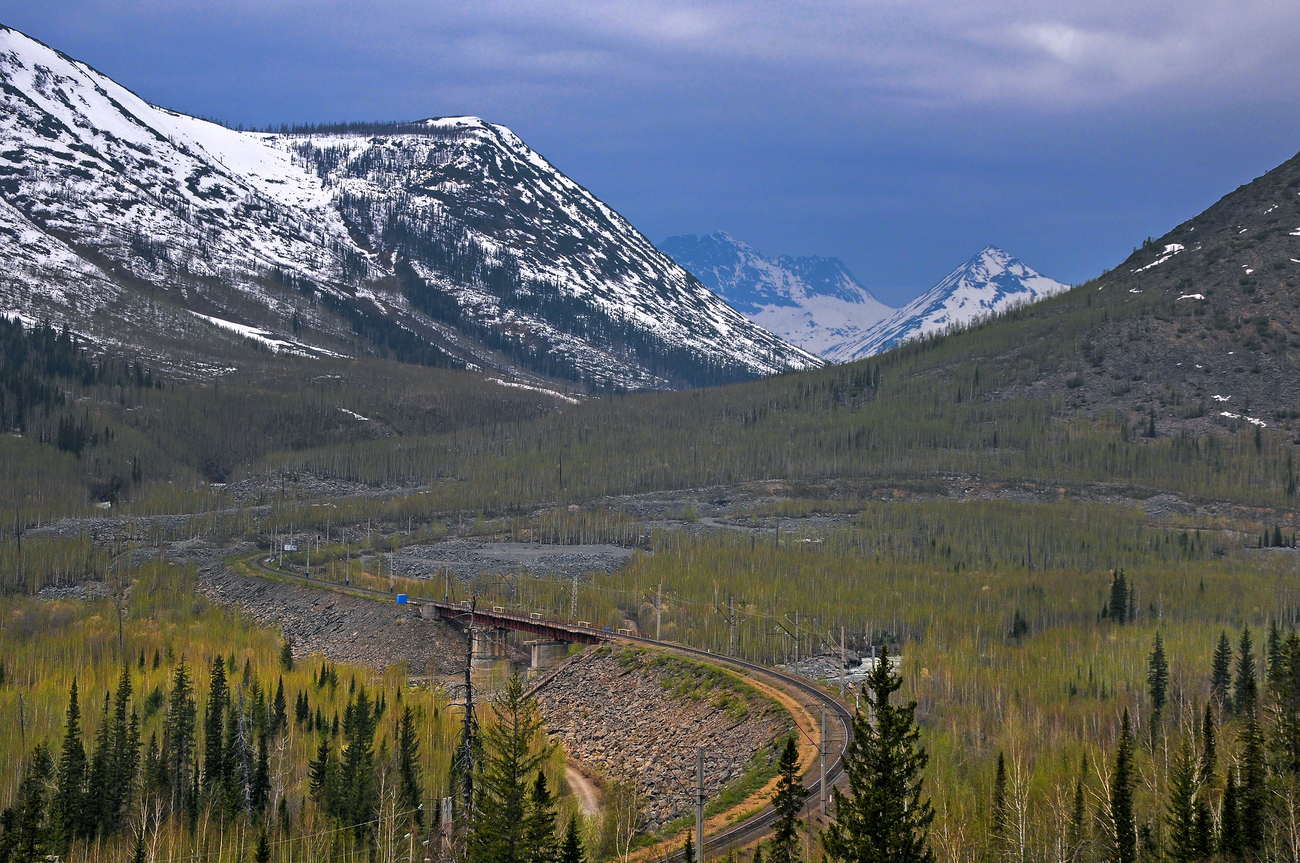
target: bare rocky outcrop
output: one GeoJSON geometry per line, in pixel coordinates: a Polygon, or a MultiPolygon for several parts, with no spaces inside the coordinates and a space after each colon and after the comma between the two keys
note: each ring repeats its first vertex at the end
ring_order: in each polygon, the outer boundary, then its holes
{"type": "Polygon", "coordinates": [[[200,590],[213,602],[234,606],[263,625],[280,628],[291,641],[297,658],[319,652],[329,659],[362,665],[381,672],[389,666],[405,662],[412,675],[440,676],[457,673],[464,663],[464,639],[441,622],[422,618],[418,606],[389,604],[326,590],[303,587],[234,573],[223,567],[200,569],[200,590]]]}
{"type": "Polygon", "coordinates": [[[790,728],[789,714],[738,678],[719,669],[683,659],[631,648],[602,647],[573,658],[537,687],[536,693],[549,737],[564,744],[569,756],[587,768],[612,779],[635,782],[643,813],[643,829],[652,831],[692,811],[697,746],[705,746],[705,793],[712,799],[725,787],[742,779],[776,736],[790,728]]]}

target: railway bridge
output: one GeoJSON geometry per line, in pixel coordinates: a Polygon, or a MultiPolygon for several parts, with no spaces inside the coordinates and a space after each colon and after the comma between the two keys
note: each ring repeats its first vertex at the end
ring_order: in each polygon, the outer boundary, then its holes
{"type": "MultiPolygon", "coordinates": [[[[843,755],[853,739],[853,715],[846,705],[809,680],[754,663],[697,649],[633,635],[628,631],[594,627],[585,621],[569,622],[546,617],[539,613],[516,613],[499,606],[484,611],[468,601],[456,602],[423,597],[408,597],[405,602],[419,607],[421,616],[442,618],[475,634],[474,659],[492,661],[505,655],[503,633],[509,631],[525,632],[538,637],[532,644],[534,668],[545,667],[567,652],[570,644],[594,645],[617,639],[686,655],[779,682],[785,689],[799,692],[809,706],[816,705],[824,710],[823,728],[829,731],[829,725],[839,726],[839,732],[827,735],[821,764],[812,764],[800,781],[809,790],[805,812],[816,810],[828,788],[838,783],[844,775],[843,755]]],[[[766,836],[777,814],[770,806],[744,820],[704,837],[703,850],[711,857],[766,836]]],[[[367,596],[391,602],[394,596],[386,591],[302,579],[304,585],[367,596]]],[[[285,578],[270,568],[265,558],[258,559],[258,566],[266,575],[285,578]]],[[[679,850],[668,855],[668,863],[680,863],[683,853],[679,850]]]]}

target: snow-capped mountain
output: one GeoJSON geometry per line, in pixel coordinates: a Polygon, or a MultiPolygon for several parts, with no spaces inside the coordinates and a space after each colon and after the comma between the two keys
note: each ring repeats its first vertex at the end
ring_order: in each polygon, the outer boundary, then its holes
{"type": "Polygon", "coordinates": [[[821,365],[819,359],[773,336],[725,304],[618,215],[504,128],[467,116],[407,124],[357,125],[267,133],[241,132],[154,106],[92,68],[16,31],[0,27],[0,311],[63,323],[103,343],[154,354],[156,363],[214,371],[234,344],[306,355],[376,353],[407,361],[530,370],[606,386],[646,388],[729,380],[821,365]]]}
{"type": "Polygon", "coordinates": [[[659,247],[745,316],[788,341],[819,355],[833,346],[857,339],[871,326],[888,317],[894,310],[882,304],[854,278],[845,265],[836,258],[782,256],[771,259],[721,230],[705,236],[690,235],[670,236],[659,247]]]}
{"type": "Polygon", "coordinates": [[[1004,251],[990,246],[984,249],[925,293],[871,328],[858,338],[840,343],[822,352],[822,356],[835,362],[845,362],[878,354],[908,340],[947,330],[1008,309],[1016,305],[1028,303],[1068,290],[1069,286],[1041,275],[1004,251]]]}

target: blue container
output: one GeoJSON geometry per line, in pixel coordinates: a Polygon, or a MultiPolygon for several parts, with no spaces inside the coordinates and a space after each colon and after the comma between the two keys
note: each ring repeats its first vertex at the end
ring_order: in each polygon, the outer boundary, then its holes
{"type": "Polygon", "coordinates": [[[403,604],[407,604],[407,594],[403,593],[404,594],[396,594],[396,604],[402,605],[403,604]]]}

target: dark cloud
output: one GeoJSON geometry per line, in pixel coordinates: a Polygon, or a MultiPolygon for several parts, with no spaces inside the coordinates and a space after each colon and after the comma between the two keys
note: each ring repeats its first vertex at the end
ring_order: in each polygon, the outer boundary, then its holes
{"type": "Polygon", "coordinates": [[[10,0],[5,22],[93,64],[158,104],[235,123],[387,118],[470,113],[505,124],[657,240],[670,233],[724,228],[770,253],[838,254],[889,302],[902,302],[989,242],[1001,245],[1057,279],[1078,281],[1112,265],[1147,234],[1157,234],[1300,149],[1300,82],[1290,72],[1293,34],[1300,32],[1300,4],[1269,2],[972,2],[569,2],[335,2],[145,0],[129,7],[104,0],[10,0]]]}

